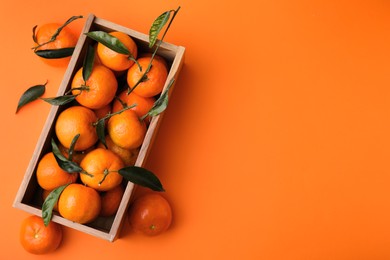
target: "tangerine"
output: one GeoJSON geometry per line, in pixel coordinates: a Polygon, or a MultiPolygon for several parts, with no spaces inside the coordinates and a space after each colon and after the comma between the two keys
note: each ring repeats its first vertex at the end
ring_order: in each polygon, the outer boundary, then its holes
{"type": "MultiPolygon", "coordinates": [[[[116,154],[121,158],[124,163],[125,166],[132,166],[135,164],[137,157],[139,153],[139,148],[131,149],[125,149],[121,147],[114,143],[109,135],[106,135],[105,139],[107,147],[107,148],[116,154]]],[[[104,148],[105,148],[104,144],[100,142],[99,143],[97,147],[104,148]]]]}
{"type": "Polygon", "coordinates": [[[112,109],[112,108],[111,104],[109,104],[101,108],[97,109],[93,109],[93,110],[95,113],[98,119],[100,119],[104,117],[110,113],[112,109]]]}
{"type": "Polygon", "coordinates": [[[110,137],[115,144],[125,149],[134,149],[140,147],[143,141],[146,134],[146,126],[144,122],[140,120],[135,111],[129,109],[117,114],[113,115],[108,121],[107,126],[107,130],[110,137]]]}
{"type": "Polygon", "coordinates": [[[81,106],[71,106],[60,113],[56,121],[55,126],[55,132],[57,137],[60,142],[65,148],[69,149],[73,139],[77,134],[81,134],[80,135],[74,147],[74,151],[81,151],[86,150],[91,147],[97,142],[98,138],[94,124],[97,120],[96,114],[91,110],[85,107],[81,106]]]}
{"type": "MultiPolygon", "coordinates": [[[[40,26],[37,30],[35,36],[36,42],[36,46],[42,45],[36,49],[36,51],[41,50],[56,50],[64,48],[74,47],[77,43],[77,38],[70,29],[64,26],[53,42],[51,40],[52,36],[56,33],[57,29],[61,27],[62,25],[58,23],[48,23],[40,26]]],[[[70,60],[71,56],[66,57],[62,58],[50,59],[44,58],[39,56],[43,61],[49,65],[54,66],[64,66],[68,64],[70,60]]]]}
{"type": "Polygon", "coordinates": [[[56,160],[53,152],[48,152],[41,158],[38,164],[36,172],[36,176],[38,183],[40,187],[46,190],[52,190],[60,186],[70,183],[76,182],[78,176],[77,172],[73,173],[69,173],[61,169],[56,160]]]}
{"type": "MultiPolygon", "coordinates": [[[[140,118],[147,114],[149,111],[153,106],[156,100],[154,97],[143,97],[138,95],[133,92],[127,93],[127,90],[124,90],[118,95],[118,99],[115,99],[112,106],[112,111],[115,112],[119,111],[123,108],[123,104],[120,102],[122,102],[127,106],[135,105],[137,105],[131,108],[132,111],[133,109],[140,118]]],[[[150,117],[146,117],[146,123],[150,122],[150,117]]]]}
{"type": "Polygon", "coordinates": [[[77,223],[84,224],[89,223],[96,219],[100,213],[101,207],[101,201],[99,193],[94,189],[78,183],[74,183],[69,185],[64,189],[59,198],[58,203],[58,209],[61,216],[67,219],[77,223]]]}
{"type": "Polygon", "coordinates": [[[100,193],[102,205],[101,210],[99,215],[104,217],[108,217],[114,215],[117,211],[120,205],[121,200],[124,193],[124,187],[121,185],[119,185],[114,188],[105,192],[100,193]]]}
{"type": "Polygon", "coordinates": [[[58,248],[61,243],[63,234],[61,225],[51,221],[47,226],[45,226],[42,218],[36,215],[32,215],[25,218],[22,222],[19,236],[20,242],[23,248],[28,252],[34,254],[46,254],[54,251],[58,248]]]}
{"type": "Polygon", "coordinates": [[[76,101],[82,105],[91,109],[99,109],[103,107],[108,105],[113,99],[116,93],[118,87],[118,83],[116,78],[114,74],[111,70],[104,66],[100,65],[95,65],[87,81],[84,81],[83,74],[83,68],[80,68],[76,73],[73,78],[71,86],[73,95],[76,95],[76,101]]]}
{"type": "Polygon", "coordinates": [[[169,202],[162,195],[153,192],[149,192],[139,197],[130,205],[128,213],[128,220],[130,225],[135,232],[144,234],[150,236],[155,236],[160,234],[166,231],[170,227],[172,220],[172,210],[169,202]]]}
{"type": "MultiPolygon", "coordinates": [[[[131,56],[124,54],[119,53],[102,44],[103,43],[98,43],[97,48],[97,54],[101,63],[107,67],[114,71],[124,71],[130,68],[134,63],[134,61],[130,59],[131,56]]],[[[134,59],[136,59],[138,50],[135,41],[128,35],[122,32],[116,31],[108,33],[112,36],[116,37],[120,42],[124,44],[131,54],[134,59]]]]}
{"type": "Polygon", "coordinates": [[[145,56],[147,57],[142,57],[137,60],[139,65],[130,67],[127,74],[127,82],[132,91],[138,95],[145,97],[152,97],[157,95],[161,93],[164,87],[168,74],[168,70],[166,64],[159,59],[161,58],[154,58],[150,69],[148,73],[144,76],[144,74],[148,67],[152,57],[145,56]],[[140,83],[136,86],[137,82],[142,78],[143,78],[140,83]],[[142,70],[139,70],[141,66],[142,70]]]}
{"type": "Polygon", "coordinates": [[[82,182],[86,185],[95,189],[99,191],[106,191],[111,189],[117,186],[121,183],[123,178],[117,171],[124,167],[124,164],[120,157],[113,152],[109,150],[102,148],[96,148],[87,154],[81,162],[80,167],[89,174],[80,174],[80,178],[82,182]]]}

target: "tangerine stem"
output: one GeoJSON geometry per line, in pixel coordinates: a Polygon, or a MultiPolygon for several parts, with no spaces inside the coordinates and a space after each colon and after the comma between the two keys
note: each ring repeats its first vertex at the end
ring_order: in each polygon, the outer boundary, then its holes
{"type": "Polygon", "coordinates": [[[107,169],[104,169],[103,173],[104,175],[102,179],[98,184],[100,186],[106,178],[109,173],[114,172],[118,172],[116,171],[111,171],[107,169]]]}
{"type": "Polygon", "coordinates": [[[89,173],[84,170],[83,170],[79,172],[81,173],[79,174],[84,174],[90,177],[94,177],[94,175],[89,173]]]}
{"type": "Polygon", "coordinates": [[[145,120],[145,119],[148,115],[148,113],[147,113],[141,117],[140,120],[141,121],[145,120]]]}
{"type": "Polygon", "coordinates": [[[106,120],[115,115],[119,114],[128,109],[130,109],[136,106],[136,104],[132,104],[131,106],[126,106],[120,110],[116,112],[112,113],[108,113],[106,116],[102,118],[97,120],[97,121],[92,124],[92,125],[96,127],[99,121],[102,120],[106,120]]]}
{"type": "MultiPolygon", "coordinates": [[[[74,90],[79,90],[83,91],[84,90],[88,91],[90,90],[89,86],[83,85],[81,87],[73,88],[69,89],[67,92],[66,91],[64,95],[68,95],[69,94],[74,90]]],[[[78,94],[79,95],[81,92],[78,94]]]]}
{"type": "Polygon", "coordinates": [[[127,107],[127,104],[117,96],[115,96],[115,99],[121,104],[123,108],[127,107]]]}

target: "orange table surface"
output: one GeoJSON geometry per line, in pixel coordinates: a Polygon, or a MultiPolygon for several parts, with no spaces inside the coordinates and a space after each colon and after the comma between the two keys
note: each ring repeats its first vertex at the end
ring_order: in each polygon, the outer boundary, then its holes
{"type": "MultiPolygon", "coordinates": [[[[3,0],[0,7],[1,56],[0,61],[1,85],[1,165],[0,210],[1,214],[0,259],[288,259],[390,259],[390,152],[390,2],[381,0],[363,1],[310,0],[216,1],[123,1],[70,1],[62,2],[3,0]],[[174,221],[169,231],[160,236],[151,238],[133,233],[126,222],[118,240],[112,243],[64,227],[64,240],[56,252],[38,257],[25,252],[18,241],[20,223],[28,214],[11,207],[51,106],[43,102],[34,102],[15,114],[16,106],[20,96],[28,87],[49,81],[45,96],[50,97],[56,94],[66,68],[48,67],[32,53],[32,26],[54,21],[62,22],[73,15],[94,15],[147,34],[152,21],[162,12],[182,6],[164,40],[186,47],[185,62],[146,166],[161,178],[174,211],[174,221]]],[[[73,26],[80,29],[85,21],[76,21],[73,26]]]]}

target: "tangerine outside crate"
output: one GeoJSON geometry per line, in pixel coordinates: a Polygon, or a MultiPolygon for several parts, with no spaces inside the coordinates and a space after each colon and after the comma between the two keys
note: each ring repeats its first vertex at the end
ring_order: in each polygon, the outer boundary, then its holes
{"type": "MultiPolygon", "coordinates": [[[[35,174],[38,162],[43,155],[51,149],[50,141],[54,133],[54,123],[60,112],[64,110],[66,106],[52,106],[22,181],[13,204],[14,207],[22,210],[28,213],[41,216],[42,212],[41,210],[42,202],[39,184],[38,186],[35,174]]],[[[83,61],[88,45],[93,43],[93,40],[86,36],[85,33],[98,30],[107,32],[116,31],[120,31],[125,33],[132,37],[137,44],[139,52],[151,52],[148,46],[149,36],[103,19],[97,17],[93,14],[89,14],[86,21],[58,91],[57,95],[60,96],[70,89],[71,80],[78,69],[82,67],[83,61]]],[[[124,220],[128,205],[132,194],[134,190],[134,184],[128,181],[125,185],[125,191],[118,210],[114,216],[106,218],[100,217],[93,222],[88,224],[77,224],[62,217],[57,213],[53,212],[53,216],[52,221],[111,242],[117,239],[124,220]]],[[[165,58],[170,67],[167,79],[165,83],[164,90],[172,79],[176,80],[183,65],[184,59],[185,48],[181,46],[177,46],[166,42],[162,42],[158,50],[157,54],[165,58]]],[[[163,113],[152,118],[146,135],[135,164],[137,166],[144,166],[162,119],[163,113]]],[[[171,86],[168,96],[171,95],[174,85],[171,86]]]]}

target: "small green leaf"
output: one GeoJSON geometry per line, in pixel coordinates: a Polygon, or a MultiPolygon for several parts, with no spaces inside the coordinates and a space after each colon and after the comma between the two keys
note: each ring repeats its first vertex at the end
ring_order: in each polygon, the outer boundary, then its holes
{"type": "Polygon", "coordinates": [[[80,134],[77,134],[72,140],[70,147],[68,151],[68,160],[71,161],[72,161],[73,158],[74,148],[78,139],[80,136],[80,134]]]}
{"type": "Polygon", "coordinates": [[[123,176],[124,179],[133,183],[139,185],[149,188],[155,191],[165,191],[160,181],[155,174],[154,174],[150,171],[144,168],[135,166],[128,166],[130,167],[126,167],[119,170],[118,173],[123,176]]]}
{"type": "Polygon", "coordinates": [[[51,141],[52,147],[52,151],[58,164],[60,167],[60,168],[69,173],[80,172],[84,171],[83,170],[77,163],[73,162],[68,159],[62,154],[54,140],[53,138],[51,141]]]}
{"type": "Polygon", "coordinates": [[[38,44],[38,42],[36,36],[36,31],[37,25],[35,25],[32,30],[33,32],[33,33],[32,37],[34,42],[38,44]]]}
{"type": "Polygon", "coordinates": [[[168,104],[168,96],[169,90],[173,84],[174,83],[174,79],[172,79],[169,83],[169,84],[165,90],[155,102],[151,109],[147,112],[148,113],[141,118],[142,120],[148,116],[156,116],[163,112],[167,108],[168,104]]]}
{"type": "Polygon", "coordinates": [[[66,104],[72,102],[77,97],[74,95],[63,95],[65,96],[60,96],[52,98],[40,98],[44,101],[52,105],[56,105],[58,106],[66,104]]]}
{"type": "Polygon", "coordinates": [[[19,100],[17,108],[16,113],[20,110],[21,107],[37,99],[43,95],[44,94],[47,82],[45,84],[32,86],[23,93],[19,100]]]}
{"type": "Polygon", "coordinates": [[[102,31],[94,31],[86,33],[87,36],[98,42],[115,51],[119,53],[127,55],[131,55],[130,51],[127,48],[117,37],[113,36],[106,32],[102,31]]]}
{"type": "Polygon", "coordinates": [[[171,11],[166,11],[155,19],[155,20],[150,28],[149,33],[149,48],[152,48],[157,40],[158,35],[164,26],[168,21],[170,16],[171,11]]]}
{"type": "Polygon", "coordinates": [[[48,226],[51,220],[52,216],[53,209],[57,202],[60,196],[63,191],[69,184],[65,184],[65,185],[59,187],[50,192],[46,199],[45,200],[42,206],[42,217],[44,221],[44,225],[47,226],[48,226]]]}
{"type": "Polygon", "coordinates": [[[74,51],[75,48],[73,47],[67,47],[69,48],[53,49],[42,50],[34,51],[36,52],[34,53],[43,58],[50,59],[54,59],[68,57],[72,55],[74,51]]]}
{"type": "Polygon", "coordinates": [[[84,81],[85,82],[88,80],[92,72],[94,61],[95,55],[95,51],[93,47],[92,46],[88,46],[87,50],[87,54],[85,56],[83,64],[83,68],[82,73],[84,81]]]}
{"type": "Polygon", "coordinates": [[[99,119],[97,124],[96,126],[96,130],[98,137],[99,141],[107,148],[107,146],[105,136],[105,122],[104,118],[100,119],[99,119]]]}

